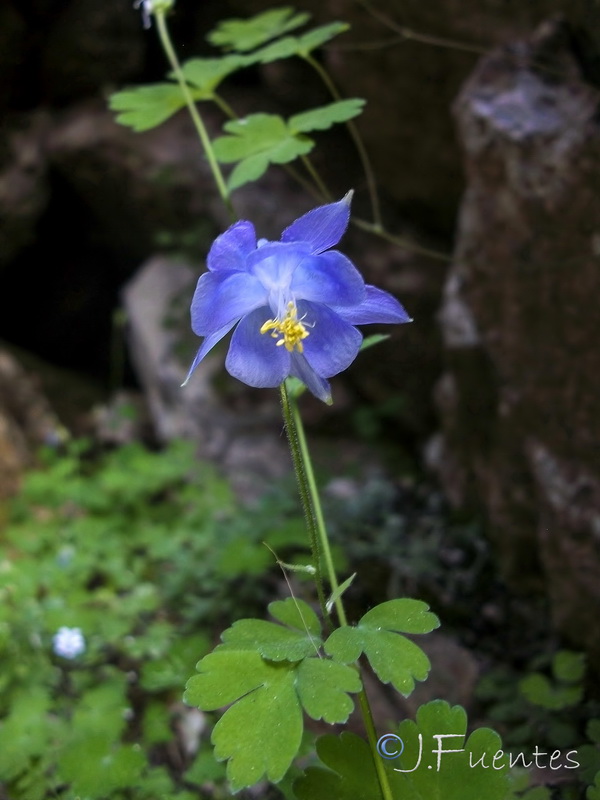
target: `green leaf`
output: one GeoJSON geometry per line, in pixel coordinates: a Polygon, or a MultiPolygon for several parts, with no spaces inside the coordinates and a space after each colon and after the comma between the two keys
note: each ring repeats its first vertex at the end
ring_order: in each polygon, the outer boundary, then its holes
{"type": "Polygon", "coordinates": [[[316,28],[300,36],[288,36],[272,43],[252,53],[249,57],[253,62],[265,64],[277,60],[293,56],[306,57],[314,50],[341,33],[345,32],[350,27],[347,23],[339,22],[335,22],[316,28]]]}
{"type": "Polygon", "coordinates": [[[362,684],[357,671],[343,664],[321,658],[307,658],[298,666],[296,686],[299,698],[306,713],[315,720],[322,719],[326,722],[332,724],[346,722],[354,707],[354,703],[347,693],[356,693],[361,690],[362,684]]]}
{"type": "Polygon", "coordinates": [[[142,773],[146,765],[146,757],[138,745],[124,746],[112,746],[103,736],[93,736],[72,742],[59,759],[59,770],[62,779],[71,784],[72,793],[95,798],[108,797],[117,789],[139,785],[142,773]]]}
{"type": "MultiPolygon", "coordinates": [[[[510,796],[508,759],[503,755],[493,759],[502,746],[496,733],[488,729],[477,729],[465,743],[467,721],[465,711],[460,707],[451,707],[443,701],[434,701],[418,709],[416,722],[406,721],[399,726],[398,735],[405,747],[399,758],[382,760],[394,800],[506,800],[510,796]]],[[[339,737],[328,735],[317,739],[317,753],[325,767],[309,767],[304,776],[295,782],[294,790],[299,800],[371,800],[381,795],[370,750],[366,742],[351,733],[344,733],[339,737]]]]}
{"type": "Polygon", "coordinates": [[[159,125],[185,106],[185,101],[179,88],[176,84],[163,83],[143,86],[115,93],[110,97],[109,106],[112,110],[120,112],[116,117],[116,122],[130,127],[139,132],[151,129],[159,125]]]}
{"type": "Polygon", "coordinates": [[[555,686],[544,674],[535,673],[527,676],[519,682],[519,687],[524,696],[533,704],[552,710],[558,710],[576,705],[581,701],[583,694],[583,689],[581,685],[569,686],[555,686]]]}
{"type": "Polygon", "coordinates": [[[355,662],[363,651],[382,683],[391,683],[401,693],[407,696],[414,690],[414,680],[425,680],[430,668],[429,659],[417,645],[398,633],[427,633],[440,625],[437,617],[428,611],[428,606],[420,600],[400,599],[381,604],[365,614],[356,627],[345,626],[335,630],[325,643],[324,649],[333,658],[344,663],[355,662]]]}
{"type": "Polygon", "coordinates": [[[221,22],[213,31],[208,34],[207,39],[211,44],[228,50],[245,51],[253,50],[273,38],[278,37],[306,23],[311,16],[306,13],[296,13],[291,7],[283,7],[266,11],[248,19],[231,19],[221,22]]]}
{"type": "MultiPolygon", "coordinates": [[[[320,658],[306,658],[298,662],[266,660],[253,649],[233,649],[227,643],[201,660],[197,666],[199,673],[188,681],[184,701],[205,710],[213,710],[231,704],[214,728],[212,739],[217,760],[228,760],[227,777],[235,791],[255,783],[265,775],[275,784],[283,777],[299,749],[303,730],[302,708],[311,717],[333,723],[346,722],[354,704],[347,694],[360,691],[361,683],[356,669],[320,658]]],[[[293,610],[288,601],[275,604],[274,615],[292,624],[301,621],[298,612],[293,610]]],[[[274,641],[268,638],[261,643],[261,647],[272,647],[279,655],[279,648],[296,647],[296,641],[274,641]]],[[[301,607],[302,620],[315,632],[315,620],[310,619],[311,609],[301,607]]],[[[285,632],[291,629],[267,623],[285,632]]],[[[242,631],[242,643],[244,647],[246,631],[242,631]]]]}
{"type": "Polygon", "coordinates": [[[343,583],[338,586],[336,590],[332,593],[327,601],[326,606],[327,611],[330,612],[333,608],[336,602],[345,592],[350,586],[354,580],[357,573],[354,573],[346,579],[343,583]]]}
{"type": "Polygon", "coordinates": [[[321,627],[315,612],[303,601],[288,597],[285,601],[275,601],[268,606],[272,616],[289,627],[258,619],[244,619],[236,621],[230,628],[224,631],[221,637],[224,643],[218,649],[252,650],[259,653],[262,657],[274,661],[297,661],[316,654],[321,644],[321,627]]]}
{"type": "Polygon", "coordinates": [[[222,163],[240,162],[229,176],[228,187],[232,190],[261,177],[271,163],[283,164],[293,160],[300,155],[308,153],[314,147],[314,142],[307,137],[291,133],[284,120],[276,115],[258,113],[239,120],[234,120],[225,124],[224,128],[230,135],[217,138],[213,144],[216,157],[222,163]]]}
{"type": "Polygon", "coordinates": [[[591,719],[586,727],[586,736],[592,741],[596,743],[600,744],[600,719],[591,719]]]}
{"type": "Polygon", "coordinates": [[[320,759],[327,768],[320,767],[309,767],[304,776],[294,782],[294,792],[299,800],[373,800],[381,795],[371,752],[366,742],[353,733],[345,732],[339,736],[327,735],[317,738],[316,750],[320,759]]]}
{"type": "Polygon", "coordinates": [[[365,104],[365,99],[353,98],[339,101],[292,116],[288,121],[288,128],[294,133],[301,133],[316,130],[325,130],[337,123],[344,122],[360,114],[365,104]]]}
{"type": "Polygon", "coordinates": [[[391,335],[387,334],[374,334],[368,336],[364,338],[361,344],[360,349],[361,352],[369,348],[389,339],[391,335]]]}
{"type": "Polygon", "coordinates": [[[585,671],[585,655],[582,653],[564,650],[560,650],[555,655],[552,666],[553,673],[556,679],[568,683],[576,683],[583,679],[585,671]]]}
{"type": "Polygon", "coordinates": [[[586,794],[586,800],[600,800],[600,772],[598,772],[595,777],[594,784],[588,787],[586,794]]]}
{"type": "Polygon", "coordinates": [[[302,713],[295,689],[295,665],[288,662],[273,663],[265,660],[256,652],[246,651],[220,650],[207,655],[198,665],[200,673],[188,681],[184,701],[205,710],[211,710],[233,703],[215,726],[211,738],[215,748],[215,758],[220,761],[228,759],[227,776],[233,791],[252,785],[266,775],[267,779],[275,783],[281,780],[299,749],[303,727],[302,713]]]}
{"type": "Polygon", "coordinates": [[[230,55],[219,58],[196,58],[189,60],[182,65],[182,71],[186,81],[196,88],[195,99],[213,99],[215,88],[228,76],[246,65],[247,59],[238,55],[230,55]]]}

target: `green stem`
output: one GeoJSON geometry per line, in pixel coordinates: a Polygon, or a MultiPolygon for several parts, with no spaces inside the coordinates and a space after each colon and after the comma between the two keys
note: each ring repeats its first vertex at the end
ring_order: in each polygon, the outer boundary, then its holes
{"type": "MultiPolygon", "coordinates": [[[[328,578],[332,593],[336,593],[339,587],[323,513],[318,489],[301,417],[296,399],[292,398],[290,403],[293,426],[298,443],[304,471],[306,477],[312,511],[319,540],[319,546],[324,558],[328,578]]],[[[341,596],[334,601],[340,624],[344,626],[348,624],[341,596]]]]}
{"type": "Polygon", "coordinates": [[[306,470],[294,412],[295,403],[291,403],[284,381],[280,387],[282,410],[295,473],[302,505],[307,525],[311,549],[315,570],[315,579],[320,608],[324,619],[328,617],[326,606],[321,567],[321,556],[317,526],[317,521],[313,503],[311,490],[306,470]]]}
{"type": "Polygon", "coordinates": [[[164,11],[157,10],[155,16],[159,37],[164,51],[176,77],[189,112],[201,142],[221,198],[231,215],[233,220],[237,219],[222,172],[216,159],[210,138],[191,94],[180,65],[170,37],[164,11]]]}
{"type": "MultiPolygon", "coordinates": [[[[367,152],[357,127],[351,120],[346,123],[349,132],[357,150],[362,165],[366,180],[371,204],[374,225],[378,227],[382,227],[382,221],[378,194],[373,169],[367,152]]],[[[327,72],[317,60],[308,53],[303,56],[307,62],[312,66],[319,75],[335,100],[340,101],[342,98],[334,83],[327,72]]]]}
{"type": "Polygon", "coordinates": [[[351,217],[350,223],[362,230],[373,234],[400,247],[416,254],[424,255],[437,260],[441,260],[447,262],[451,261],[451,256],[447,254],[426,248],[408,241],[402,237],[397,236],[387,231],[383,226],[374,224],[356,217],[351,217]]]}
{"type": "MultiPolygon", "coordinates": [[[[304,481],[304,492],[308,491],[308,509],[307,516],[315,527],[319,537],[318,544],[323,555],[332,592],[337,593],[339,586],[336,574],[319,495],[303,425],[295,396],[290,399],[284,384],[281,384],[282,402],[288,435],[293,452],[294,467],[298,464],[297,473],[301,471],[304,481]]],[[[358,694],[359,704],[383,800],[394,800],[383,763],[377,752],[377,736],[372,713],[366,692],[364,688],[358,694]]],[[[342,626],[347,626],[348,622],[341,596],[337,596],[334,602],[339,621],[342,626]]]]}
{"type": "Polygon", "coordinates": [[[313,180],[318,190],[326,202],[332,202],[332,196],[316,169],[308,157],[304,154],[301,158],[305,168],[313,180]]]}

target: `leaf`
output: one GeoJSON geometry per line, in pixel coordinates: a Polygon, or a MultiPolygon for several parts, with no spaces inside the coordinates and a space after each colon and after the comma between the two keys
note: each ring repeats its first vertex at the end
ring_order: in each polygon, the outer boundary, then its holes
{"type": "Polygon", "coordinates": [[[425,680],[430,668],[429,659],[417,645],[398,633],[427,633],[440,625],[437,617],[428,611],[428,606],[421,601],[406,599],[387,601],[366,613],[355,628],[347,626],[336,629],[325,642],[324,649],[333,659],[346,663],[356,661],[363,651],[382,683],[391,683],[401,693],[407,696],[414,690],[414,680],[425,680]]]}
{"type": "Polygon", "coordinates": [[[110,97],[109,106],[112,110],[120,112],[116,117],[116,121],[120,124],[128,126],[138,132],[148,130],[159,125],[185,106],[185,101],[179,87],[175,84],[163,83],[143,86],[118,92],[110,97]]]}
{"type": "Polygon", "coordinates": [[[297,661],[316,654],[321,644],[321,627],[315,612],[303,601],[288,597],[285,601],[274,601],[268,606],[271,615],[288,627],[257,619],[240,619],[222,633],[223,644],[217,649],[254,650],[264,658],[274,661],[297,661]]]}
{"type": "Polygon", "coordinates": [[[212,31],[208,34],[207,39],[211,44],[228,50],[245,51],[253,50],[273,38],[278,37],[306,23],[311,16],[306,13],[296,13],[291,7],[283,7],[266,11],[248,19],[231,19],[223,21],[212,31]]]}
{"type": "Polygon", "coordinates": [[[354,707],[354,703],[347,693],[356,693],[361,690],[362,684],[357,671],[342,664],[330,660],[315,658],[307,658],[299,665],[296,685],[299,698],[306,713],[315,720],[322,719],[326,722],[332,724],[346,722],[354,707]]]}
{"type": "Polygon", "coordinates": [[[357,573],[354,573],[346,579],[343,583],[339,585],[335,591],[331,594],[326,604],[326,609],[329,613],[332,610],[336,602],[345,592],[351,585],[355,578],[357,573]]]}
{"type": "Polygon", "coordinates": [[[76,794],[97,798],[108,797],[117,789],[139,785],[142,773],[147,764],[145,755],[138,745],[114,746],[101,736],[91,736],[72,742],[59,759],[59,769],[62,780],[71,784],[71,791],[76,794]]]}
{"type": "Polygon", "coordinates": [[[452,707],[444,701],[436,700],[419,707],[415,721],[407,720],[398,725],[398,734],[405,747],[396,760],[387,763],[393,765],[392,787],[394,796],[406,800],[431,800],[438,797],[447,800],[503,800],[510,796],[508,759],[503,752],[500,738],[493,730],[486,728],[476,729],[466,741],[467,715],[461,706],[452,707]],[[397,770],[410,770],[405,773],[397,770]]]}
{"type": "Polygon", "coordinates": [[[288,121],[288,127],[294,133],[299,133],[327,129],[337,123],[344,122],[360,114],[365,104],[364,100],[357,98],[353,98],[336,102],[292,116],[288,121]]]}
{"type": "Polygon", "coordinates": [[[552,666],[553,673],[556,679],[568,683],[576,683],[583,679],[585,671],[585,655],[582,653],[564,650],[560,650],[555,655],[552,666]]]}
{"type": "Polygon", "coordinates": [[[232,190],[261,177],[271,163],[283,164],[293,160],[300,155],[308,153],[314,147],[314,142],[307,137],[294,134],[289,130],[284,120],[276,115],[258,113],[239,120],[234,120],[225,124],[224,128],[230,135],[217,138],[213,144],[216,157],[222,163],[240,162],[229,176],[228,186],[232,190]]]}
{"type": "Polygon", "coordinates": [[[318,738],[316,744],[317,754],[327,769],[320,766],[308,768],[304,776],[294,782],[294,792],[299,800],[373,800],[381,795],[371,752],[366,742],[353,733],[345,732],[339,736],[327,735],[318,738]]]}
{"type": "Polygon", "coordinates": [[[343,22],[335,22],[316,28],[300,36],[287,36],[256,51],[249,56],[252,62],[265,64],[277,60],[293,56],[306,57],[310,54],[312,50],[316,49],[339,34],[348,30],[350,26],[343,22]]]}
{"type": "Polygon", "coordinates": [[[390,338],[390,334],[373,334],[364,338],[359,349],[361,352],[386,340],[390,338]]]}
{"type": "MultiPolygon", "coordinates": [[[[488,729],[478,729],[465,741],[467,722],[465,710],[458,706],[453,708],[443,701],[434,701],[419,708],[416,722],[406,721],[398,727],[398,735],[405,747],[398,759],[382,759],[394,800],[506,800],[510,796],[508,760],[502,755],[493,762],[493,758],[500,749],[501,743],[496,733],[488,729]],[[486,767],[481,763],[482,756],[486,767]]],[[[339,737],[328,735],[317,739],[317,754],[325,766],[309,767],[304,776],[294,783],[294,790],[299,800],[370,800],[380,797],[380,790],[370,750],[366,742],[351,733],[344,733],[339,737]]]]}
{"type": "Polygon", "coordinates": [[[544,674],[535,673],[527,676],[519,682],[519,689],[531,703],[552,710],[558,710],[576,705],[581,701],[583,694],[583,689],[581,685],[569,686],[555,686],[544,674]]]}
{"type": "Polygon", "coordinates": [[[595,777],[594,784],[588,787],[586,794],[586,800],[600,800],[600,772],[598,772],[595,777]]]}
{"type": "Polygon", "coordinates": [[[360,681],[355,671],[348,667],[319,659],[306,659],[299,663],[266,661],[257,652],[224,648],[211,653],[198,663],[199,674],[189,680],[184,698],[186,702],[208,711],[233,703],[223,715],[213,730],[212,739],[217,760],[228,759],[227,776],[234,791],[254,784],[264,776],[276,784],[286,773],[300,746],[303,730],[302,707],[316,719],[323,718],[330,722],[344,722],[353,705],[346,693],[360,690],[360,681]]]}
{"type": "Polygon", "coordinates": [[[237,55],[230,55],[219,58],[198,58],[190,59],[182,65],[182,71],[186,81],[194,86],[198,92],[194,95],[196,99],[211,99],[214,95],[214,91],[224,78],[245,66],[247,61],[245,57],[237,55]]]}

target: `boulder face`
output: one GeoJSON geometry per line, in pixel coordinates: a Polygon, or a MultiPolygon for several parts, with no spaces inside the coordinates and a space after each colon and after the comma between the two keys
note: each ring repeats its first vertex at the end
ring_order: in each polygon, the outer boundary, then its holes
{"type": "Polygon", "coordinates": [[[466,162],[467,186],[460,212],[457,243],[440,316],[445,345],[446,370],[437,387],[437,401],[443,422],[443,433],[429,451],[455,504],[484,507],[507,576],[517,588],[543,588],[550,597],[557,625],[574,644],[588,650],[597,665],[600,661],[600,635],[596,622],[600,608],[600,470],[600,396],[598,392],[600,317],[597,298],[600,292],[600,126],[598,122],[598,92],[584,80],[561,24],[544,24],[532,40],[502,48],[482,60],[456,100],[455,113],[466,162]]]}

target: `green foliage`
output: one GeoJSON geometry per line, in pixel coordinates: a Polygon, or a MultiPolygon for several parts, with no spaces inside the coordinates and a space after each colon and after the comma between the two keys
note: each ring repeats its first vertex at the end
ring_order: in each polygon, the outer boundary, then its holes
{"type": "MultiPolygon", "coordinates": [[[[398,734],[405,747],[398,760],[382,760],[390,785],[394,800],[431,800],[438,797],[447,800],[507,800],[511,795],[506,758],[501,755],[494,761],[494,757],[501,749],[500,739],[493,731],[483,728],[476,730],[466,739],[467,720],[465,710],[458,706],[452,707],[442,701],[433,701],[419,708],[416,721],[405,720],[398,728],[398,734]],[[453,738],[437,740],[441,736],[448,735],[453,738]]],[[[379,796],[378,783],[371,753],[367,743],[353,734],[344,733],[339,737],[328,735],[317,740],[317,752],[324,766],[309,767],[304,777],[296,781],[294,787],[298,800],[368,800],[379,796]]]]}
{"type": "Polygon", "coordinates": [[[252,579],[274,563],[262,540],[275,540],[283,553],[299,548],[293,543],[304,539],[303,527],[287,497],[281,494],[266,499],[253,511],[240,512],[228,486],[211,468],[195,460],[192,446],[176,442],[163,452],[151,452],[136,444],[96,457],[81,443],[74,443],[64,454],[46,453],[46,469],[30,473],[0,539],[0,659],[0,782],[13,800],[44,800],[48,797],[129,800],[154,800],[158,797],[191,800],[199,795],[192,764],[171,763],[169,753],[182,749],[182,742],[173,743],[183,687],[198,658],[207,651],[212,630],[244,606],[262,606],[260,592],[252,579]],[[85,638],[86,650],[70,660],[53,653],[52,638],[61,626],[80,628],[85,638]],[[176,772],[192,769],[184,790],[176,772]]]}
{"type": "Polygon", "coordinates": [[[588,787],[586,794],[586,800],[600,800],[600,771],[595,775],[594,784],[588,787]]]}
{"type": "Polygon", "coordinates": [[[119,112],[115,118],[118,123],[131,127],[134,131],[141,132],[151,129],[161,124],[186,105],[185,100],[178,85],[174,83],[160,83],[151,85],[142,86],[118,92],[112,95],[109,101],[109,107],[113,110],[119,112]]]}
{"type": "Polygon", "coordinates": [[[277,115],[259,113],[250,115],[244,119],[232,120],[223,126],[228,135],[215,139],[214,146],[215,155],[219,161],[226,164],[238,162],[228,179],[228,186],[232,190],[261,177],[270,164],[283,164],[293,161],[299,156],[306,155],[314,147],[315,141],[305,135],[309,131],[327,129],[337,122],[345,121],[359,114],[364,104],[362,100],[355,99],[341,101],[291,117],[287,122],[277,115]]]}
{"type": "Polygon", "coordinates": [[[244,52],[252,50],[270,40],[278,37],[306,23],[310,15],[303,13],[296,13],[291,7],[283,7],[263,12],[249,19],[233,19],[222,21],[206,38],[214,45],[225,49],[244,52]]]}
{"type": "Polygon", "coordinates": [[[390,683],[401,693],[407,696],[414,690],[414,680],[425,680],[430,668],[429,659],[418,646],[399,633],[427,633],[440,626],[437,617],[429,611],[426,604],[418,600],[398,599],[381,604],[367,612],[355,627],[345,626],[336,629],[325,643],[325,652],[337,661],[348,663],[357,661],[363,651],[372,668],[383,683],[390,683]]]}
{"type": "Polygon", "coordinates": [[[256,51],[248,56],[248,63],[260,63],[265,64],[274,61],[295,56],[307,59],[313,51],[333,38],[349,29],[349,25],[341,22],[334,22],[314,29],[300,36],[287,36],[256,51]]]}
{"type": "Polygon", "coordinates": [[[334,723],[346,722],[354,705],[348,694],[360,691],[361,683],[357,671],[348,666],[324,659],[320,655],[321,627],[318,619],[308,604],[294,598],[269,604],[269,611],[282,625],[255,619],[240,620],[222,634],[223,644],[197,664],[198,674],[188,681],[185,697],[186,702],[208,711],[230,705],[214,728],[212,739],[217,760],[228,760],[227,776],[234,791],[258,782],[264,775],[275,784],[283,778],[300,748],[303,731],[303,711],[314,719],[334,723]]]}

